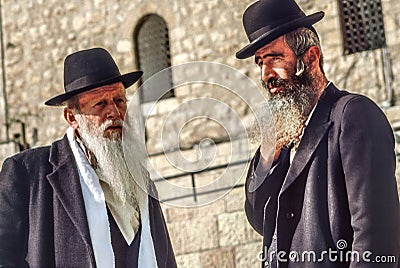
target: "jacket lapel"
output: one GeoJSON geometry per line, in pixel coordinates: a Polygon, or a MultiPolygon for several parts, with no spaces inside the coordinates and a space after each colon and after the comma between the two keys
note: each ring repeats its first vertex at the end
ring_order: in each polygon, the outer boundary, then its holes
{"type": "Polygon", "coordinates": [[[63,207],[80,234],[88,245],[91,245],[89,229],[86,214],[79,176],[75,163],[75,159],[69,146],[67,137],[65,135],[63,139],[52,144],[50,151],[49,161],[53,166],[53,172],[47,175],[47,179],[52,187],[55,194],[60,201],[63,207]]]}
{"type": "Polygon", "coordinates": [[[292,163],[288,171],[286,178],[282,187],[281,193],[285,191],[299,176],[309,161],[323,138],[333,124],[330,120],[330,113],[333,103],[343,94],[331,83],[325,90],[318,103],[308,125],[305,129],[304,133],[292,163]]]}

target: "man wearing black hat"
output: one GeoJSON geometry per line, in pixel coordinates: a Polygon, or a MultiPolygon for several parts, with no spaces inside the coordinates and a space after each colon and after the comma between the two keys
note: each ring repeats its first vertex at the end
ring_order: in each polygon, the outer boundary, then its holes
{"type": "Polygon", "coordinates": [[[65,105],[64,116],[70,127],[62,140],[56,141],[50,146],[25,151],[7,159],[0,173],[0,267],[10,267],[176,267],[174,255],[167,229],[159,203],[153,198],[155,189],[140,161],[141,157],[137,141],[131,142],[130,147],[138,156],[128,162],[136,168],[129,169],[122,148],[122,126],[127,107],[125,89],[135,83],[142,75],[141,71],[121,75],[116,64],[109,53],[100,47],[73,53],[66,58],[64,64],[64,83],[65,93],[48,100],[45,104],[52,106],[65,105]]]}
{"type": "Polygon", "coordinates": [[[320,12],[307,16],[293,0],[260,0],[249,6],[243,14],[243,24],[250,43],[235,54],[240,60],[254,55],[256,64],[260,67],[263,88],[266,92],[274,126],[261,126],[264,131],[276,129],[276,141],[262,142],[251,163],[246,181],[246,197],[245,208],[248,220],[255,230],[263,236],[263,254],[259,256],[265,266],[278,267],[395,267],[399,267],[400,243],[400,224],[399,203],[395,175],[394,139],[391,127],[379,107],[366,97],[339,90],[325,77],[319,38],[312,25],[323,18],[324,13],[320,12]],[[271,151],[271,143],[276,145],[271,151]]]}

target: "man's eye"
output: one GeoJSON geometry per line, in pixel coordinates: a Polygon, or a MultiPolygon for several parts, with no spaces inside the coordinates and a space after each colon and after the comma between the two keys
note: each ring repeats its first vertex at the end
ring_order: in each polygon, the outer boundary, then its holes
{"type": "Polygon", "coordinates": [[[104,105],[104,101],[100,101],[102,102],[99,102],[94,105],[95,107],[99,107],[104,105]]]}

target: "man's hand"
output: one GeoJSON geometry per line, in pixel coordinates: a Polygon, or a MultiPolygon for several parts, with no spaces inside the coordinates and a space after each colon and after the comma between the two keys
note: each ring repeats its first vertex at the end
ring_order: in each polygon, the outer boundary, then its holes
{"type": "Polygon", "coordinates": [[[275,148],[274,144],[268,144],[264,143],[260,145],[260,157],[259,162],[256,169],[256,174],[259,175],[266,175],[271,167],[273,162],[277,160],[279,156],[282,147],[280,146],[279,148],[275,148]]]}

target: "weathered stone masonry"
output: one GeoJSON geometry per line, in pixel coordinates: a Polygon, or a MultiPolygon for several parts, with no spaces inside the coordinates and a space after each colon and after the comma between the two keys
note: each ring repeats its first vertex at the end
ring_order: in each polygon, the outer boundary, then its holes
{"type": "MultiPolygon", "coordinates": [[[[196,1],[170,0],[149,1],[145,0],[90,0],[86,1],[34,0],[2,0],[2,6],[6,95],[9,108],[9,117],[12,121],[10,136],[21,133],[21,122],[25,122],[27,143],[34,146],[44,145],[63,135],[66,128],[61,109],[44,107],[43,102],[50,97],[63,91],[62,69],[64,57],[71,52],[100,45],[110,51],[123,73],[137,69],[133,34],[142,17],[148,14],[157,14],[165,20],[169,29],[169,33],[172,65],[195,61],[209,61],[225,64],[241,71],[257,83],[259,79],[259,72],[252,59],[236,60],[234,53],[247,43],[241,22],[242,12],[253,0],[230,1],[226,0],[200,0],[196,1]],[[32,136],[37,128],[37,140],[32,136]]],[[[179,267],[258,267],[257,256],[261,243],[261,237],[255,233],[247,222],[243,209],[244,194],[242,188],[236,188],[222,198],[208,205],[195,208],[177,208],[163,206],[179,267]]],[[[375,50],[342,57],[340,25],[336,0],[298,0],[307,14],[321,10],[326,11],[326,17],[316,25],[321,38],[327,77],[341,88],[367,95],[381,104],[387,98],[383,74],[381,51],[375,50]]],[[[149,137],[148,149],[157,152],[161,149],[151,142],[151,134],[159,130],[159,123],[167,113],[188,99],[208,95],[227,103],[245,117],[247,107],[225,94],[216,93],[213,89],[200,86],[190,86],[176,89],[175,98],[162,101],[157,105],[157,111],[149,120],[149,137]]],[[[384,14],[387,43],[391,58],[395,104],[399,104],[400,68],[400,0],[382,0],[384,14]]],[[[197,150],[193,145],[203,136],[219,137],[224,134],[219,127],[204,121],[193,125],[198,131],[187,133],[182,142],[188,155],[197,155],[197,150]]],[[[4,95],[0,91],[0,141],[6,140],[4,108],[4,95]]],[[[392,123],[400,122],[400,110],[395,106],[386,111],[392,123]]],[[[154,160],[162,169],[162,173],[172,175],[176,171],[160,158],[154,160]]],[[[211,172],[197,176],[202,180],[211,180],[216,173],[211,172]]],[[[229,144],[224,137],[216,146],[223,149],[229,144]]],[[[254,151],[256,145],[243,149],[241,153],[246,154],[246,149],[254,151]]],[[[2,160],[13,149],[0,155],[2,160]]],[[[230,159],[222,157],[220,163],[230,159]]]]}

